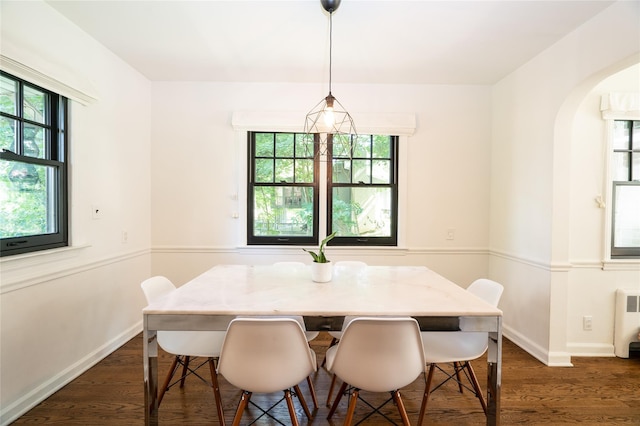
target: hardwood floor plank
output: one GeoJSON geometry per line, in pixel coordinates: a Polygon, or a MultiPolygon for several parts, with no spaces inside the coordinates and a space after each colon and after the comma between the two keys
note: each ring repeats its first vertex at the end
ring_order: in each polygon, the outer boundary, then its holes
{"type": "MultiPolygon", "coordinates": [[[[567,424],[596,425],[640,425],[640,360],[612,358],[573,358],[574,367],[546,367],[505,338],[503,352],[502,421],[504,425],[526,424],[530,426],[567,424]]],[[[17,420],[14,424],[81,425],[142,425],[144,421],[142,371],[142,338],[141,334],[17,420]]],[[[211,388],[195,377],[190,377],[183,388],[173,387],[165,395],[159,414],[160,425],[217,425],[216,409],[211,388]]],[[[426,422],[430,425],[479,425],[486,421],[478,400],[468,390],[461,395],[454,383],[449,383],[431,395],[427,409],[426,422]]],[[[319,369],[313,378],[320,406],[310,422],[295,398],[296,412],[301,425],[339,425],[343,423],[347,402],[345,397],[331,422],[326,420],[328,409],[324,405],[331,377],[324,369],[319,369]]],[[[424,388],[424,378],[420,377],[401,392],[411,423],[417,421],[424,388]]],[[[232,387],[221,376],[220,383],[226,420],[230,423],[240,397],[240,391],[232,387]]],[[[320,363],[329,344],[329,336],[322,332],[319,338],[311,342],[320,363]]],[[[486,379],[486,357],[473,363],[482,386],[486,379]]],[[[280,398],[280,393],[266,396],[254,395],[252,401],[269,406],[280,398]]],[[[165,375],[172,358],[160,350],[159,363],[160,376],[165,375]]],[[[274,411],[274,415],[288,424],[289,415],[284,401],[274,411]]],[[[387,395],[362,392],[363,397],[375,405],[384,401],[387,395]]],[[[391,402],[382,411],[395,421],[400,423],[400,417],[391,402]]],[[[363,423],[372,426],[390,424],[376,414],[363,423]]],[[[243,424],[260,415],[259,409],[249,406],[243,424]]],[[[364,403],[358,403],[355,421],[368,414],[369,410],[364,403]]],[[[273,420],[262,418],[255,425],[260,426],[277,425],[273,420]]],[[[305,382],[300,386],[308,404],[312,401],[305,382]]]]}

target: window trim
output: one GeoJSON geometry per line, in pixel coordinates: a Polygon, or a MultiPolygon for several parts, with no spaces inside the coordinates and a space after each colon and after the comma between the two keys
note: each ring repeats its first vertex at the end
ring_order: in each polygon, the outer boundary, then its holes
{"type": "Polygon", "coordinates": [[[46,124],[49,128],[49,138],[46,142],[47,158],[39,158],[22,155],[23,132],[17,131],[20,146],[17,153],[6,151],[0,152],[0,159],[55,168],[57,183],[56,188],[52,189],[57,201],[55,214],[57,218],[56,231],[51,233],[18,237],[0,238],[0,257],[4,257],[69,246],[68,199],[68,131],[68,101],[66,97],[1,70],[0,74],[18,82],[20,94],[18,98],[19,110],[17,115],[3,114],[1,115],[20,121],[20,130],[24,123],[30,121],[23,116],[21,104],[25,85],[47,94],[49,98],[50,117],[46,124]]]}

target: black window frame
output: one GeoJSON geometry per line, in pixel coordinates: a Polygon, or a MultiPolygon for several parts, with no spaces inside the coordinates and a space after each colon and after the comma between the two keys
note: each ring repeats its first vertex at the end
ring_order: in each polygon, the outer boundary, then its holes
{"type": "Polygon", "coordinates": [[[15,151],[4,149],[0,151],[0,160],[11,161],[29,165],[50,167],[54,170],[55,186],[48,192],[55,197],[55,213],[49,212],[49,216],[55,215],[55,232],[42,234],[23,236],[0,238],[0,257],[8,256],[33,252],[68,246],[68,184],[67,180],[68,150],[68,98],[25,80],[0,70],[0,75],[16,82],[18,86],[17,110],[15,115],[0,111],[1,116],[16,122],[17,126],[15,130],[15,151]],[[24,88],[30,88],[42,92],[46,95],[46,116],[44,124],[25,118],[23,108],[24,88]],[[25,125],[41,127],[45,132],[45,153],[41,159],[24,154],[24,134],[23,130],[25,125]]]}
{"type": "MultiPolygon", "coordinates": [[[[390,138],[390,151],[389,155],[390,169],[389,183],[354,182],[352,177],[350,182],[333,182],[333,173],[334,161],[333,154],[334,144],[329,144],[329,153],[331,160],[327,162],[327,236],[333,232],[333,204],[334,200],[333,193],[333,188],[389,188],[391,192],[391,235],[387,237],[338,236],[329,241],[328,245],[339,246],[397,246],[398,222],[398,163],[399,137],[392,135],[384,135],[390,138]]],[[[369,167],[373,169],[376,158],[373,154],[373,141],[375,136],[382,135],[351,135],[351,147],[350,160],[362,160],[370,162],[369,167]],[[369,136],[371,145],[369,157],[358,157],[353,139],[361,136],[369,136]]],[[[353,173],[354,168],[352,166],[349,172],[353,173]]],[[[372,170],[368,175],[373,176],[372,170]]]]}
{"type": "MultiPolygon", "coordinates": [[[[255,163],[256,159],[281,159],[285,158],[294,159],[293,157],[277,157],[275,146],[277,134],[287,134],[294,135],[294,138],[303,137],[309,137],[300,133],[289,132],[254,131],[248,133],[248,171],[247,194],[247,245],[303,245],[316,244],[319,240],[319,202],[320,198],[319,169],[318,161],[314,161],[313,170],[313,182],[300,183],[283,181],[276,182],[274,175],[273,182],[256,182],[256,170],[255,163]],[[308,236],[274,236],[254,235],[254,196],[255,188],[263,186],[313,188],[313,207],[312,234],[308,236]],[[256,138],[257,134],[272,134],[274,138],[274,157],[261,157],[256,155],[256,138]]],[[[313,152],[307,154],[309,159],[315,158],[317,153],[317,135],[314,135],[313,152]]],[[[294,158],[296,148],[294,142],[294,158]]]]}
{"type": "Polygon", "coordinates": [[[635,156],[640,157],[640,141],[634,141],[634,123],[640,125],[640,120],[623,120],[617,119],[613,121],[615,127],[615,122],[625,122],[629,124],[629,137],[626,148],[616,148],[612,149],[612,153],[625,153],[629,154],[627,167],[628,171],[626,180],[612,180],[612,192],[611,229],[610,247],[612,259],[635,259],[640,258],[640,247],[628,247],[616,246],[615,241],[616,218],[615,217],[617,197],[616,196],[618,187],[629,186],[640,187],[640,180],[633,180],[634,172],[640,176],[640,170],[634,170],[634,160],[635,156]],[[637,146],[634,150],[634,142],[637,146]]]}

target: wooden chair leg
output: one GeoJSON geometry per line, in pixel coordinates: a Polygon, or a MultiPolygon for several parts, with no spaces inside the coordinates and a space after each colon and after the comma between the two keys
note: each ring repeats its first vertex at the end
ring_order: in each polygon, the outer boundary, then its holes
{"type": "Polygon", "coordinates": [[[331,419],[331,418],[335,412],[344,393],[348,385],[345,381],[344,381],[339,390],[335,400],[331,408],[327,417],[327,419],[331,419]]]}
{"type": "Polygon", "coordinates": [[[173,360],[170,368],[163,384],[159,391],[158,402],[158,406],[160,406],[160,404],[173,376],[175,373],[177,366],[179,358],[179,356],[175,356],[173,360]]]}
{"type": "Polygon", "coordinates": [[[303,394],[302,393],[299,387],[299,385],[294,385],[294,389],[299,399],[306,416],[309,420],[312,418],[312,414],[309,409],[303,394]]]}
{"type": "Polygon", "coordinates": [[[185,355],[184,360],[182,375],[180,383],[180,388],[183,388],[184,386],[185,380],[188,372],[188,368],[190,360],[190,356],[186,356],[185,355]]]}
{"type": "Polygon", "coordinates": [[[453,362],[454,370],[460,393],[463,393],[463,387],[460,374],[460,370],[461,370],[460,366],[458,362],[453,362]]]}
{"type": "MultiPolygon", "coordinates": [[[[289,390],[285,390],[285,397],[287,404],[289,412],[289,413],[292,423],[293,426],[299,426],[299,424],[295,411],[295,409],[292,398],[291,393],[289,390]]],[[[304,406],[306,407],[306,403],[304,406]]],[[[296,392],[298,392],[297,389],[296,392]]]]}
{"type": "Polygon", "coordinates": [[[426,379],[425,388],[418,421],[418,426],[422,425],[425,413],[428,400],[430,393],[431,385],[435,368],[435,364],[430,364],[429,369],[428,375],[426,379]]]}
{"type": "Polygon", "coordinates": [[[221,426],[225,426],[225,421],[223,407],[222,402],[216,369],[216,364],[214,358],[209,358],[208,362],[209,364],[212,382],[214,396],[219,423],[221,426]]]}
{"type": "Polygon", "coordinates": [[[318,404],[317,397],[313,383],[310,376],[307,377],[307,382],[310,392],[314,406],[314,410],[318,410],[318,404]]]}
{"type": "Polygon", "coordinates": [[[251,392],[242,391],[241,398],[237,408],[236,413],[233,420],[233,426],[240,426],[243,413],[245,409],[248,404],[251,397],[251,392]]]}
{"type": "Polygon", "coordinates": [[[470,362],[465,362],[465,366],[468,370],[471,381],[474,388],[477,396],[482,406],[485,416],[487,415],[487,406],[486,401],[484,397],[476,375],[470,362]]]}
{"type": "Polygon", "coordinates": [[[358,398],[359,389],[354,389],[352,393],[350,398],[348,410],[345,419],[344,424],[345,426],[349,426],[352,424],[355,410],[358,398]]]}
{"type": "Polygon", "coordinates": [[[410,426],[410,422],[404,405],[400,394],[399,390],[397,390],[392,392],[393,400],[397,407],[403,423],[403,425],[408,426],[410,426]]]}
{"type": "Polygon", "coordinates": [[[332,379],[327,396],[326,405],[328,408],[331,404],[331,399],[333,392],[334,387],[336,382],[336,376],[334,373],[332,376],[332,379]]]}

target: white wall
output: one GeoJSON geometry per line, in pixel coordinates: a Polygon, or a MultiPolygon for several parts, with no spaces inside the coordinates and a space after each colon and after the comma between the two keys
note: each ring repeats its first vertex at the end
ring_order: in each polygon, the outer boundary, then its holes
{"type": "MultiPolygon", "coordinates": [[[[598,81],[616,71],[637,62],[640,45],[638,22],[639,6],[638,2],[618,2],[495,85],[493,92],[493,125],[491,199],[491,245],[490,276],[506,285],[501,305],[505,315],[506,334],[545,363],[552,365],[570,365],[570,355],[567,343],[569,307],[574,304],[568,287],[575,269],[571,263],[570,242],[571,219],[582,214],[584,210],[570,211],[571,187],[572,136],[573,118],[580,102],[598,81]]],[[[603,292],[580,294],[582,298],[594,301],[603,300],[603,292]]]]}
{"type": "Polygon", "coordinates": [[[604,228],[610,225],[605,218],[611,214],[609,209],[600,207],[595,200],[599,195],[605,199],[609,184],[604,177],[606,173],[606,127],[600,109],[600,102],[603,95],[612,92],[640,92],[640,65],[636,64],[607,78],[594,87],[579,106],[575,115],[571,144],[570,249],[570,262],[574,266],[570,275],[568,293],[569,306],[567,320],[567,348],[572,354],[613,355],[615,303],[615,292],[617,288],[640,288],[640,265],[621,262],[607,264],[603,267],[604,246],[607,242],[604,228]],[[584,316],[593,316],[593,330],[583,330],[582,322],[584,316]],[[584,297],[585,293],[594,297],[584,297]],[[613,270],[614,265],[619,270],[613,270]]]}
{"type": "MultiPolygon", "coordinates": [[[[155,272],[165,274],[180,284],[213,264],[224,262],[251,263],[268,263],[284,257],[310,261],[300,248],[291,249],[243,248],[245,239],[243,191],[246,177],[246,133],[236,134],[230,123],[234,112],[247,111],[267,113],[283,112],[298,118],[301,131],[306,112],[323,96],[321,86],[298,84],[153,83],[152,129],[154,145],[152,155],[152,228],[155,272]],[[232,218],[234,211],[241,216],[237,219],[232,218]],[[233,199],[239,193],[240,200],[233,199]]],[[[488,238],[489,190],[490,88],[474,86],[361,85],[335,85],[333,92],[356,119],[368,113],[409,113],[417,116],[417,129],[400,148],[405,158],[401,187],[404,198],[403,243],[401,249],[328,249],[334,258],[360,258],[372,263],[426,264],[465,286],[477,277],[487,275],[486,260],[488,238]],[[456,229],[455,240],[446,241],[447,228],[456,229]]]]}
{"type": "MultiPolygon", "coordinates": [[[[0,397],[0,424],[7,424],[141,331],[141,309],[146,304],[138,283],[150,275],[150,83],[43,2],[5,2],[0,4],[0,54],[95,98],[88,106],[71,101],[70,140],[70,211],[73,248],[0,259],[0,397]],[[98,205],[102,211],[101,220],[91,220],[91,205],[98,205]],[[122,242],[122,230],[128,233],[127,243],[122,242]]],[[[0,64],[6,70],[7,60],[0,64]]]]}

